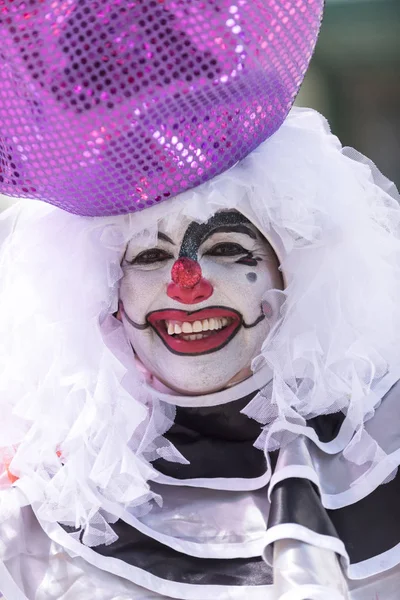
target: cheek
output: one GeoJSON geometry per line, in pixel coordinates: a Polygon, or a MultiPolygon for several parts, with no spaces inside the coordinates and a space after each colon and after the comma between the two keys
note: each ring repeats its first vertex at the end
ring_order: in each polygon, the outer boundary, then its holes
{"type": "MultiPolygon", "coordinates": [[[[223,265],[210,262],[203,266],[203,272],[205,276],[209,278],[214,287],[216,303],[227,305],[240,311],[244,316],[246,321],[250,322],[259,316],[260,312],[264,311],[262,305],[263,298],[270,289],[281,289],[280,274],[276,265],[271,265],[265,261],[259,263],[257,267],[246,267],[242,265],[230,264],[232,265],[223,265]]],[[[265,313],[268,318],[272,316],[276,312],[274,307],[269,304],[265,308],[265,313]]]]}
{"type": "Polygon", "coordinates": [[[258,293],[261,297],[268,291],[272,289],[282,289],[281,276],[277,265],[266,261],[259,262],[259,263],[257,268],[249,269],[242,276],[245,280],[248,286],[249,292],[251,294],[258,293]]]}
{"type": "Polygon", "coordinates": [[[257,268],[245,267],[242,265],[233,265],[226,269],[226,271],[220,280],[221,285],[225,284],[235,290],[236,290],[237,295],[245,293],[250,295],[251,297],[258,296],[260,297],[268,290],[276,286],[271,273],[266,268],[261,265],[257,268]]]}
{"type": "Polygon", "coordinates": [[[144,316],[148,313],[154,303],[166,287],[166,281],[168,281],[169,272],[164,269],[159,269],[152,271],[143,271],[127,272],[124,276],[120,284],[119,297],[130,317],[144,316]]]}

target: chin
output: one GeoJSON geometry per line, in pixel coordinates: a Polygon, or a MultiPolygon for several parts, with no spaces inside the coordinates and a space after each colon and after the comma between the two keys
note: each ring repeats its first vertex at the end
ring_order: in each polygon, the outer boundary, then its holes
{"type": "Polygon", "coordinates": [[[209,355],[202,365],[198,357],[185,357],[183,361],[173,367],[169,364],[167,369],[165,369],[166,361],[162,363],[165,368],[157,368],[154,364],[146,364],[147,368],[164,384],[172,390],[185,395],[202,395],[220,391],[228,387],[238,374],[238,368],[233,365],[229,368],[221,369],[217,372],[215,370],[225,362],[225,367],[229,366],[229,362],[212,359],[209,355]],[[189,367],[192,360],[195,363],[194,368],[189,367]]]}
{"type": "Polygon", "coordinates": [[[153,337],[150,344],[139,344],[132,340],[132,344],[136,349],[136,353],[139,359],[150,373],[154,375],[157,379],[173,391],[186,395],[198,396],[220,391],[248,378],[251,374],[250,367],[253,357],[259,354],[260,340],[254,340],[251,345],[241,331],[226,347],[215,352],[193,356],[180,356],[170,351],[161,340],[153,337]]]}
{"type": "Polygon", "coordinates": [[[158,378],[170,389],[178,393],[190,396],[199,396],[223,390],[229,385],[229,380],[222,379],[221,381],[193,382],[193,380],[186,380],[180,376],[175,381],[169,377],[168,379],[160,377],[158,378]]]}

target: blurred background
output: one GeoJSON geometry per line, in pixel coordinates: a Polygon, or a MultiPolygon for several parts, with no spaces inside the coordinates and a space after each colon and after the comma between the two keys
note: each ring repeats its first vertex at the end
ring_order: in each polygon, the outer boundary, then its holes
{"type": "MultiPolygon", "coordinates": [[[[341,140],[344,145],[353,146],[374,161],[382,172],[400,187],[400,0],[326,0],[326,11],[317,48],[299,95],[295,104],[315,108],[328,118],[332,130],[341,140]]],[[[0,210],[13,201],[0,195],[0,210]]]]}
{"type": "Polygon", "coordinates": [[[384,174],[400,186],[400,0],[326,0],[326,10],[316,51],[296,102],[298,106],[309,106],[318,110],[328,118],[332,130],[341,140],[344,145],[352,146],[373,160],[384,174]]]}

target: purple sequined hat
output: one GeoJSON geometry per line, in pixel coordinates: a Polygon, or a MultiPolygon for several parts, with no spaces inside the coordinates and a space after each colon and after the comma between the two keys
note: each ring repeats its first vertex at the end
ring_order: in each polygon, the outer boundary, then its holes
{"type": "Polygon", "coordinates": [[[276,131],[287,115],[307,69],[318,34],[323,8],[322,0],[0,0],[0,192],[11,196],[39,198],[74,213],[97,216],[133,212],[162,201],[211,178],[235,164],[276,131]]]}

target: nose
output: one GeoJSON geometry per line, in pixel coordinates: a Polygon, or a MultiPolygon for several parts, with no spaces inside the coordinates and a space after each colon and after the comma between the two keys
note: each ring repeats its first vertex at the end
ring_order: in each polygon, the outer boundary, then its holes
{"type": "Polygon", "coordinates": [[[193,304],[198,303],[207,299],[213,294],[213,288],[211,284],[207,279],[203,278],[201,268],[198,262],[186,257],[180,257],[174,264],[171,271],[171,281],[167,288],[167,295],[173,299],[184,304],[193,304]]]}

